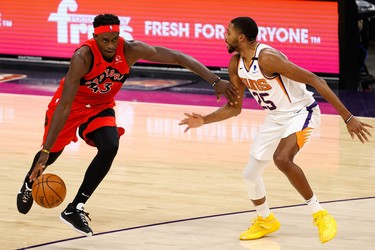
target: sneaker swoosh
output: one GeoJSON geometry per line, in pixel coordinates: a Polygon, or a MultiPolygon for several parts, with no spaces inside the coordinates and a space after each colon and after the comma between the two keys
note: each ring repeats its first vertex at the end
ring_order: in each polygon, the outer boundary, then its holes
{"type": "Polygon", "coordinates": [[[74,213],[72,212],[68,212],[64,211],[65,216],[66,215],[70,215],[74,213]]]}
{"type": "Polygon", "coordinates": [[[303,108],[301,108],[301,109],[293,113],[295,113],[296,114],[300,112],[303,108]]]}
{"type": "Polygon", "coordinates": [[[31,191],[33,189],[29,188],[29,187],[25,181],[25,186],[28,191],[31,191]]]}

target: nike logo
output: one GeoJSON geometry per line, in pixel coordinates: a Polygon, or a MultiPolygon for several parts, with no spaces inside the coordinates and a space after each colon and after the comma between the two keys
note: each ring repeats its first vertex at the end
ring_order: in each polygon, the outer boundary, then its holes
{"type": "Polygon", "coordinates": [[[295,113],[299,113],[303,108],[301,108],[301,109],[295,112],[295,113]]]}
{"type": "MultiPolygon", "coordinates": [[[[31,191],[33,190],[29,188],[26,182],[25,184],[26,189],[27,191],[31,191]]],[[[19,194],[23,193],[22,192],[22,188],[21,188],[18,193],[19,194]]]]}
{"type": "Polygon", "coordinates": [[[70,215],[74,213],[72,212],[68,212],[64,211],[65,216],[66,215],[70,215]]]}

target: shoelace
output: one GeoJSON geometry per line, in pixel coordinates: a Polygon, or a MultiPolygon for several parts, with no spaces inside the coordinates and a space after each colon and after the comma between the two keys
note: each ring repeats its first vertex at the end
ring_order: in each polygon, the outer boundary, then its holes
{"type": "Polygon", "coordinates": [[[80,216],[81,219],[85,225],[88,225],[88,223],[86,219],[86,216],[91,222],[91,218],[89,217],[89,213],[87,213],[82,210],[78,210],[78,212],[80,216]]]}
{"type": "Polygon", "coordinates": [[[255,218],[251,220],[251,224],[253,224],[248,228],[251,229],[252,227],[263,228],[261,225],[262,221],[262,220],[258,218],[255,218]]]}
{"type": "Polygon", "coordinates": [[[25,204],[26,203],[31,199],[32,195],[32,191],[30,191],[26,189],[25,189],[22,195],[22,200],[25,204]]]}

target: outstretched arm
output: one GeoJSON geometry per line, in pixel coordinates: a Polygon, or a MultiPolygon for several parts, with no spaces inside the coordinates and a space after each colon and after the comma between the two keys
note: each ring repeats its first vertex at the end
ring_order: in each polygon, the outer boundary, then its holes
{"type": "Polygon", "coordinates": [[[141,59],[162,63],[180,65],[190,70],[200,76],[208,82],[214,87],[218,99],[222,94],[226,97],[230,104],[234,104],[238,98],[238,92],[236,88],[228,81],[222,79],[213,73],[205,66],[194,58],[190,56],[179,51],[157,46],[153,47],[139,41],[132,42],[125,42],[125,53],[129,65],[133,65],[137,61],[141,59]]]}
{"type": "Polygon", "coordinates": [[[277,51],[268,49],[262,51],[259,57],[259,62],[264,72],[268,75],[272,75],[277,73],[298,82],[308,84],[315,88],[319,94],[335,108],[347,125],[347,130],[353,139],[356,135],[362,143],[369,140],[368,137],[372,136],[370,132],[367,128],[374,128],[370,125],[362,122],[353,116],[329,87],[325,80],[306,70],[292,63],[277,51]]]}
{"type": "Polygon", "coordinates": [[[194,113],[188,114],[190,113],[185,113],[186,118],[182,119],[179,125],[187,125],[185,132],[186,132],[191,128],[196,128],[206,124],[221,121],[229,118],[235,116],[239,115],[242,109],[242,102],[245,89],[245,85],[242,83],[237,74],[237,69],[238,55],[234,55],[231,59],[228,70],[229,70],[230,82],[235,85],[238,91],[240,97],[236,103],[232,105],[228,103],[221,107],[215,111],[207,115],[203,116],[199,114],[194,113]]]}

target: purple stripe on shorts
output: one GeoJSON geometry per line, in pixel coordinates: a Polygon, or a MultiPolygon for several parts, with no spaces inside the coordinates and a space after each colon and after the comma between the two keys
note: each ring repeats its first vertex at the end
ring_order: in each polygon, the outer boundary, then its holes
{"type": "Polygon", "coordinates": [[[307,128],[312,116],[313,112],[313,108],[317,106],[318,104],[318,103],[316,100],[314,103],[307,107],[306,108],[308,112],[308,115],[303,126],[302,130],[306,128],[307,128]]]}

